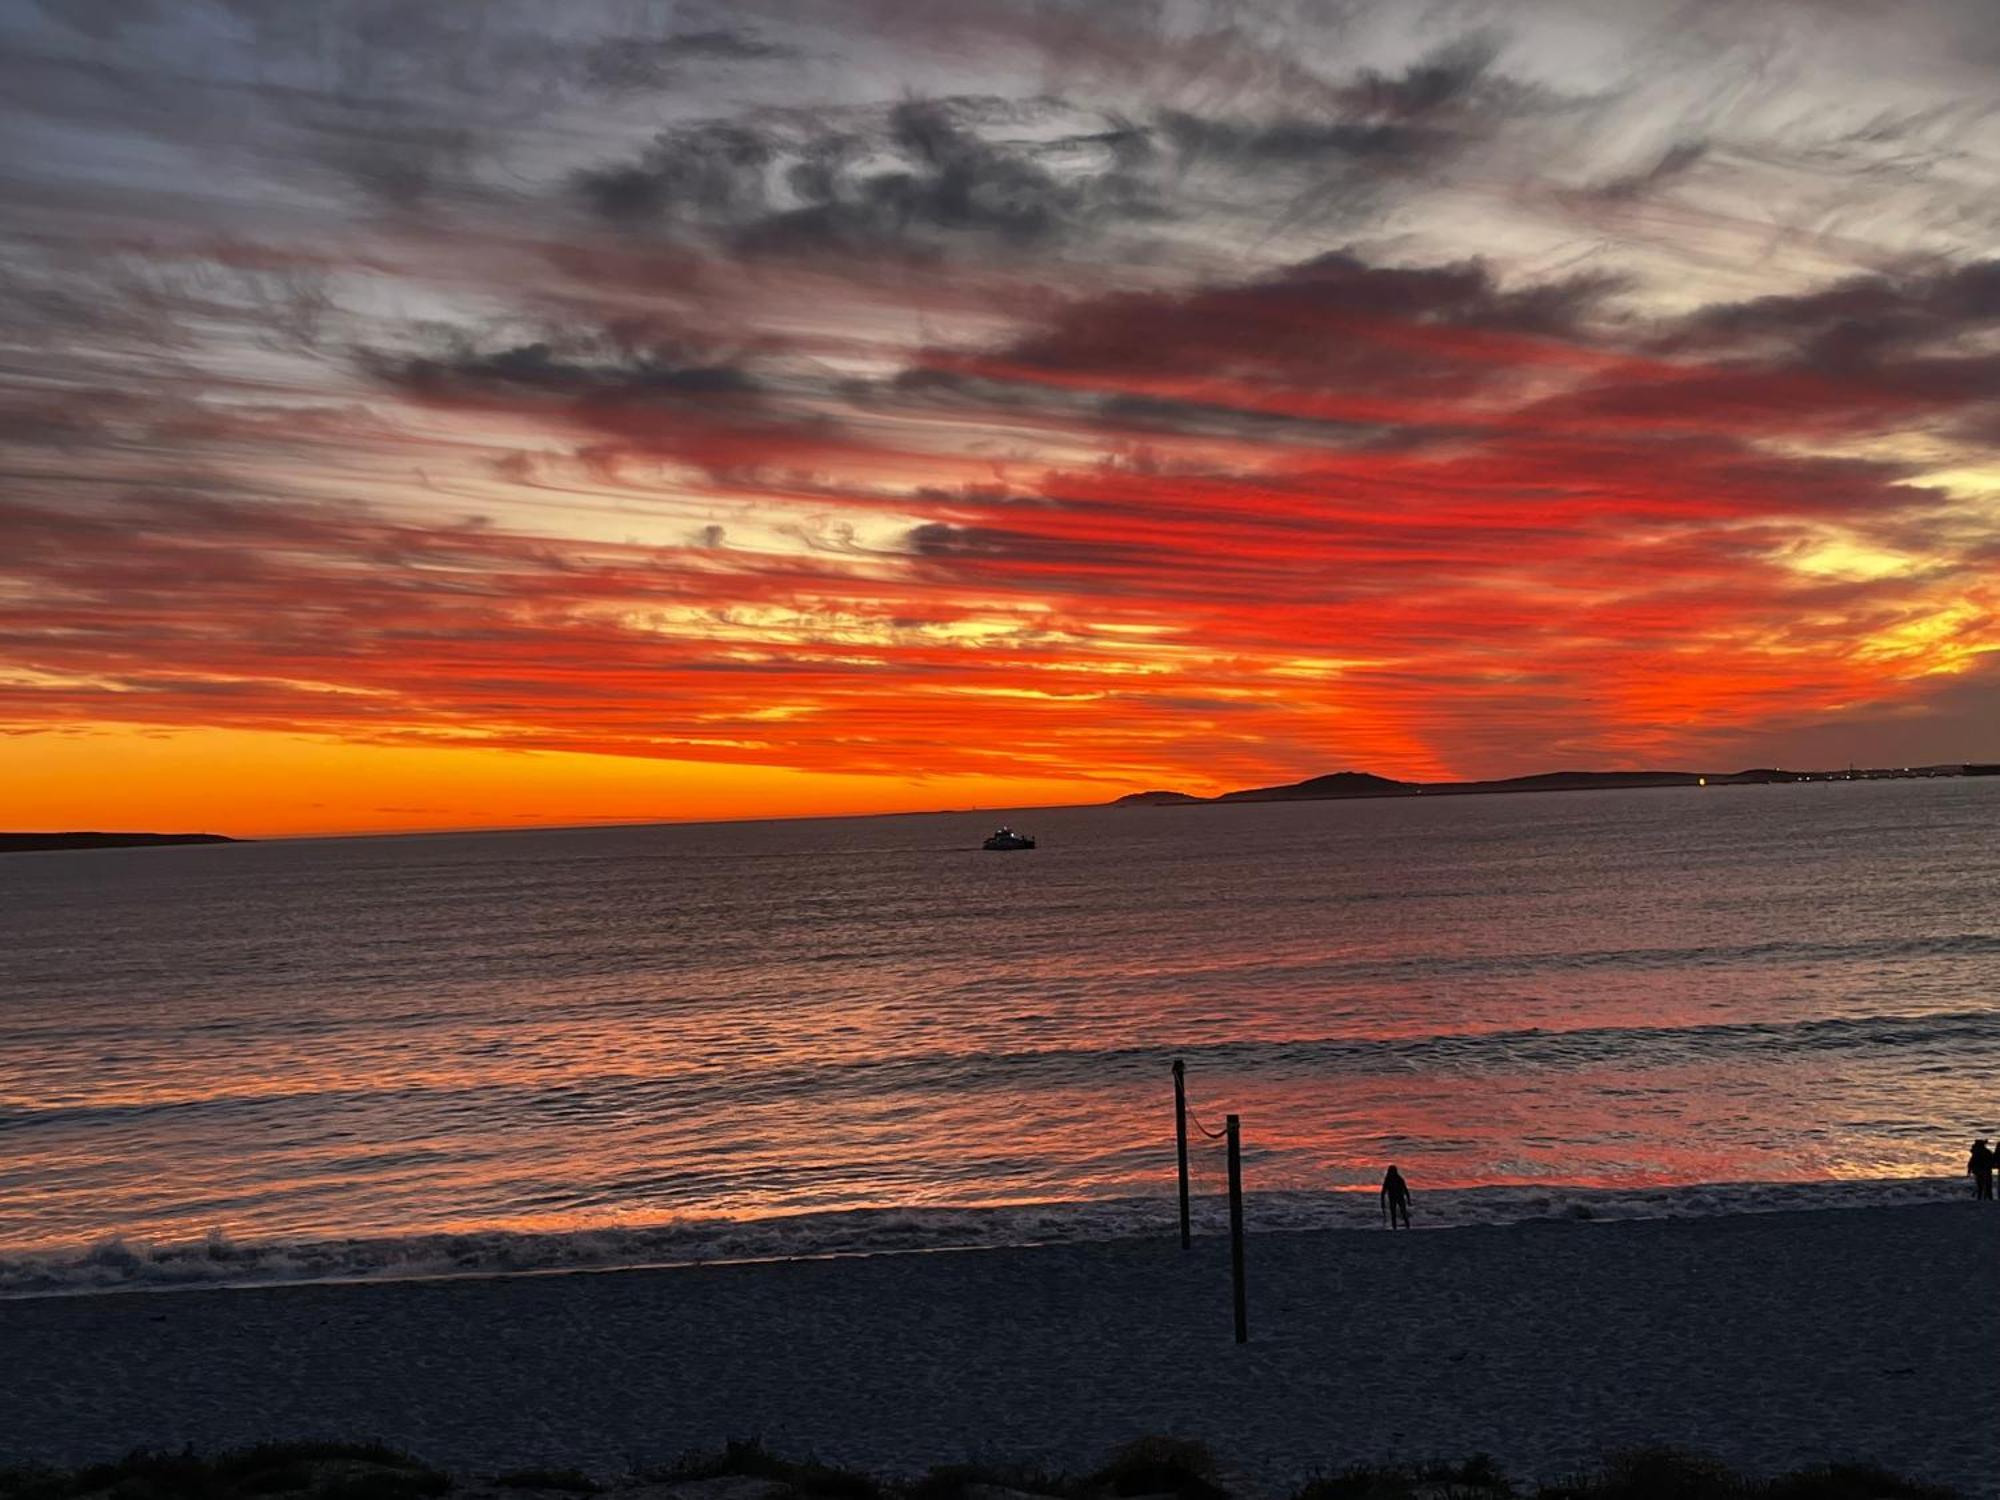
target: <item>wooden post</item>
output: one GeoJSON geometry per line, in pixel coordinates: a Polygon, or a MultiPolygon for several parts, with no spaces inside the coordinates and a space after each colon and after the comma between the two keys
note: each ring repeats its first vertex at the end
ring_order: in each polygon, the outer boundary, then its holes
{"type": "Polygon", "coordinates": [[[1235,1341],[1240,1344],[1247,1343],[1247,1316],[1244,1259],[1244,1239],[1241,1176],[1239,1115],[1229,1114],[1226,1119],[1228,1175],[1229,1187],[1235,1341]]]}
{"type": "Polygon", "coordinates": [[[1172,1066],[1174,1082],[1176,1129],[1178,1154],[1179,1216],[1181,1242],[1184,1250],[1191,1247],[1190,1204],[1190,1187],[1184,1077],[1185,1069],[1183,1060],[1176,1059],[1172,1066]]]}

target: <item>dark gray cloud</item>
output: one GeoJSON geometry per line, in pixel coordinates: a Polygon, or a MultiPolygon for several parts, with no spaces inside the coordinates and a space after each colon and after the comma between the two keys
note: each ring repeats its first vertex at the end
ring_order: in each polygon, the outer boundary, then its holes
{"type": "Polygon", "coordinates": [[[1476,261],[1412,269],[1373,265],[1352,252],[1339,250],[1242,284],[1206,286],[1185,294],[1126,294],[1071,305],[1044,330],[1013,344],[1006,358],[1028,366],[1109,371],[1244,372],[1329,388],[1357,385],[1382,390],[1456,387],[1487,378],[1489,361],[1459,357],[1447,339],[1416,345],[1392,332],[1399,325],[1526,335],[1579,336],[1590,313],[1621,284],[1615,278],[1589,273],[1521,287],[1502,287],[1488,266],[1476,261]],[[1162,327],[1175,329],[1170,343],[1158,338],[1162,327]]]}
{"type": "Polygon", "coordinates": [[[436,349],[418,353],[366,348],[355,356],[359,371],[378,385],[412,400],[440,406],[501,411],[532,409],[556,416],[579,442],[574,456],[607,473],[626,458],[661,458],[689,464],[714,476],[742,480],[769,465],[795,465],[843,440],[843,429],[825,383],[791,373],[766,375],[751,360],[712,345],[650,336],[648,331],[613,326],[525,341],[482,342],[462,331],[435,335],[436,349]]]}
{"type": "Polygon", "coordinates": [[[1161,109],[1153,124],[1175,171],[1221,169],[1240,174],[1231,185],[1238,192],[1261,188],[1270,227],[1291,230],[1314,224],[1358,224],[1378,219],[1395,202],[1471,158],[1512,127],[1572,102],[1545,87],[1520,81],[1498,70],[1499,42],[1488,35],[1471,35],[1437,48],[1398,73],[1367,69],[1283,110],[1161,109]]]}
{"type": "Polygon", "coordinates": [[[746,250],[806,254],[822,250],[856,252],[889,248],[924,239],[971,237],[1023,249],[1045,244],[1068,232],[1089,211],[1091,195],[1082,183],[1060,179],[1022,150],[989,143],[958,121],[948,103],[929,101],[901,103],[891,112],[886,143],[898,161],[894,167],[846,176],[831,170],[831,153],[823,151],[802,161],[789,186],[809,201],[741,228],[736,242],[746,250]]]}
{"type": "Polygon", "coordinates": [[[796,49],[764,39],[751,28],[717,27],[694,31],[678,32],[665,37],[619,36],[606,38],[588,47],[584,61],[585,76],[592,84],[614,92],[661,88],[688,78],[696,67],[711,67],[716,64],[753,63],[796,58],[796,49]]]}
{"type": "Polygon", "coordinates": [[[1990,344],[2000,322],[2000,261],[1984,260],[1944,270],[1849,277],[1814,291],[1708,305],[1678,322],[1654,341],[1654,349],[1685,362],[1680,373],[1613,381],[1557,399],[1539,410],[1673,425],[1870,432],[1894,426],[1938,432],[1981,443],[2000,423],[2000,355],[1990,344]]]}
{"type": "Polygon", "coordinates": [[[1817,365],[1846,366],[2000,325],[2000,259],[1986,259],[1947,269],[1899,275],[1877,274],[1853,277],[1812,292],[1764,297],[1707,307],[1690,316],[1669,340],[1671,347],[1716,350],[1797,349],[1803,358],[1817,365]]]}
{"type": "Polygon", "coordinates": [[[1165,399],[1147,396],[1119,395],[1100,399],[1094,410],[1095,424],[1106,431],[1223,439],[1250,443],[1362,449],[1408,449],[1449,441],[1464,434],[1442,425],[1392,424],[1315,418],[1208,402],[1165,399]]]}
{"type": "Polygon", "coordinates": [[[661,135],[636,163],[583,171],[576,184],[587,205],[602,218],[623,225],[641,225],[669,217],[689,222],[753,215],[763,209],[771,194],[770,170],[781,147],[771,136],[747,124],[711,122],[661,135]]]}
{"type": "Polygon", "coordinates": [[[312,151],[368,199],[384,207],[408,212],[427,202],[442,190],[464,187],[471,179],[482,150],[480,134],[468,128],[421,119],[400,119],[390,115],[370,121],[350,111],[339,121],[322,118],[307,122],[312,151]]]}
{"type": "Polygon", "coordinates": [[[1349,165],[1386,172],[1448,149],[1450,138],[1442,132],[1398,121],[1310,120],[1296,117],[1269,121],[1209,117],[1169,110],[1159,116],[1159,130],[1185,163],[1198,163],[1208,159],[1249,169],[1312,166],[1332,171],[1349,165]]]}
{"type": "Polygon", "coordinates": [[[1152,201],[1136,170],[1146,157],[1141,135],[1122,128],[1043,143],[990,139],[981,119],[994,111],[995,101],[968,99],[907,100],[876,116],[844,114],[802,123],[705,122],[663,133],[636,160],[582,171],[574,181],[584,204],[597,216],[620,227],[707,233],[742,254],[811,257],[822,254],[934,253],[959,245],[1026,251],[1063,241],[1093,222],[1145,216],[1152,201]],[[1090,147],[1099,159],[1094,167],[1057,172],[1045,158],[1090,147]]]}
{"type": "Polygon", "coordinates": [[[1223,103],[1198,108],[1164,101],[1124,112],[1076,99],[1009,100],[965,95],[906,100],[884,110],[798,111],[700,121],[663,132],[638,156],[580,170],[574,188],[591,213],[620,227],[707,233],[748,255],[938,253],[955,247],[1023,252],[1065,244],[1093,230],[1173,219],[1189,205],[1176,205],[1176,183],[1190,172],[1208,172],[1217,191],[1264,199],[1273,222],[1296,222],[1345,193],[1350,216],[1366,206],[1357,195],[1369,187],[1430,172],[1517,115],[1548,110],[1553,96],[1495,72],[1496,44],[1478,36],[1441,48],[1396,75],[1363,70],[1342,88],[1322,91],[1315,112],[1242,113],[1223,103]],[[1267,187],[1250,175],[1221,180],[1215,173],[1278,174],[1267,187]]]}
{"type": "Polygon", "coordinates": [[[1343,91],[1350,106],[1369,116],[1402,120],[1424,120],[1454,114],[1489,111],[1517,104],[1529,91],[1524,86],[1496,74],[1492,68],[1501,51],[1498,39],[1490,34],[1477,34],[1456,39],[1429,53],[1397,75],[1367,69],[1356,82],[1343,91]]]}
{"type": "Polygon", "coordinates": [[[761,384],[736,364],[691,362],[674,349],[607,350],[602,341],[591,339],[567,355],[548,342],[523,343],[483,353],[466,347],[444,356],[393,356],[370,350],[362,355],[363,366],[378,379],[430,400],[474,399],[497,395],[538,395],[622,399],[753,396],[761,384]]]}
{"type": "Polygon", "coordinates": [[[915,367],[884,382],[849,382],[840,389],[843,399],[870,411],[955,415],[982,422],[1011,422],[1091,433],[1099,438],[1172,436],[1286,445],[1352,448],[1411,447],[1449,440],[1455,433],[1446,427],[1353,422],[1310,417],[1208,401],[1070,388],[1029,378],[1009,379],[948,369],[915,367]]]}

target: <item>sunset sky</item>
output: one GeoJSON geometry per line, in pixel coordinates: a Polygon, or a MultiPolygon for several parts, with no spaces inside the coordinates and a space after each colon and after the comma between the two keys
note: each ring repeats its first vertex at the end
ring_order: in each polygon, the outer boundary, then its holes
{"type": "Polygon", "coordinates": [[[1421,779],[1579,768],[1895,764],[2000,758],[2000,126],[2000,31],[1991,0],[1153,3],[1142,0],[804,0],[744,4],[0,0],[0,827],[206,828],[243,835],[1085,802],[1153,786],[1208,792],[1348,768],[1421,779]]]}

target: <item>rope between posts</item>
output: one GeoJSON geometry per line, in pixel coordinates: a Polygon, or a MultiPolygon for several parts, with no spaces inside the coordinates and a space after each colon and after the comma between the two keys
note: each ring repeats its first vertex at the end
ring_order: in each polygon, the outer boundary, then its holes
{"type": "Polygon", "coordinates": [[[1226,1135],[1226,1130],[1210,1130],[1191,1106],[1186,1106],[1186,1113],[1203,1135],[1211,1139],[1219,1139],[1226,1135]]]}

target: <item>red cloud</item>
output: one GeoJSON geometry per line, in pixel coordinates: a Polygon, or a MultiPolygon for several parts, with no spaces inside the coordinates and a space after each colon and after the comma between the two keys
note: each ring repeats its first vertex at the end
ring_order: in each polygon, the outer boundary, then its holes
{"type": "MultiPolygon", "coordinates": [[[[1970,291],[1900,294],[1931,321],[1815,367],[1781,333],[1784,309],[1713,310],[1642,346],[1599,318],[1602,281],[1509,290],[1480,265],[1387,270],[1341,254],[1238,285],[1076,299],[999,339],[911,350],[897,369],[845,359],[856,343],[757,327],[726,341],[678,320],[638,326],[605,317],[550,339],[463,339],[443,352],[367,355],[374,416],[284,420],[281,408],[213,402],[173,430],[213,465],[172,486],[126,482],[158,456],[159,431],[121,456],[102,435],[132,429],[132,398],[40,397],[32,421],[87,446],[82,474],[32,477],[1,510],[0,723],[21,730],[82,720],[296,729],[399,742],[455,741],[902,774],[1061,772],[1130,781],[1241,782],[1353,763],[1404,775],[1487,774],[1563,762],[1673,759],[1862,706],[1917,703],[1969,671],[1995,638],[1991,524],[1961,510],[1942,553],[1918,545],[1948,504],[1898,463],[1816,453],[1803,441],[1967,419],[1994,405],[1984,363],[1946,346],[1990,316],[1970,291]],[[670,535],[599,541],[549,498],[532,525],[443,520],[415,505],[284,498],[265,478],[280,460],[339,478],[366,457],[462,475],[469,442],[490,495],[549,497],[548,468],[638,515],[680,517],[670,535]],[[437,420],[476,422],[476,437],[439,433],[437,420]],[[484,463],[508,444],[542,457],[484,463]]],[[[1823,309],[1802,309],[1806,340],[1823,334],[1823,309]]]]}

